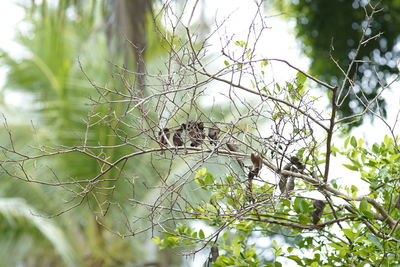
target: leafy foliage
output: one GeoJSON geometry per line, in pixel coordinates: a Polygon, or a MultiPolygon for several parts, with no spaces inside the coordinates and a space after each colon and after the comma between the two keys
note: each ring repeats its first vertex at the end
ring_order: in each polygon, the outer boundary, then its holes
{"type": "MultiPolygon", "coordinates": [[[[373,1],[353,0],[349,1],[337,0],[303,0],[293,1],[289,0],[276,2],[279,7],[292,19],[296,20],[296,33],[302,48],[305,53],[311,60],[310,72],[332,84],[341,85],[346,82],[343,71],[347,72],[347,67],[354,57],[354,53],[358,49],[358,54],[359,63],[352,66],[347,74],[348,78],[361,77],[354,85],[354,91],[344,102],[342,106],[338,111],[340,116],[344,117],[358,113],[363,109],[359,99],[372,99],[377,96],[378,90],[381,86],[380,79],[398,73],[397,62],[399,51],[397,47],[399,34],[397,26],[400,22],[400,1],[396,0],[390,1],[373,1]],[[363,34],[372,41],[364,43],[358,48],[358,41],[363,34]],[[379,4],[377,15],[369,18],[371,7],[379,4]],[[341,69],[334,64],[332,59],[336,60],[341,69]]],[[[362,119],[349,126],[353,127],[362,124],[362,119]]],[[[384,108],[384,101],[380,98],[379,105],[384,108]]]]}
{"type": "MultiPolygon", "coordinates": [[[[0,198],[0,215],[7,224],[2,224],[1,229],[3,240],[1,243],[4,243],[7,237],[9,243],[6,249],[2,250],[3,264],[15,265],[19,264],[20,257],[9,257],[9,255],[16,253],[11,248],[15,248],[18,243],[19,250],[33,250],[28,246],[35,246],[35,239],[37,238],[29,239],[36,235],[38,239],[44,237],[48,242],[46,245],[54,249],[67,265],[76,265],[80,263],[78,259],[77,251],[72,247],[71,240],[69,240],[56,222],[40,217],[36,210],[27,204],[23,199],[15,198],[0,198]],[[14,236],[9,235],[14,232],[14,236]]],[[[46,260],[43,254],[37,255],[43,257],[42,264],[46,264],[46,260]]],[[[40,242],[44,245],[47,242],[40,242]]]]}
{"type": "Polygon", "coordinates": [[[336,193],[326,198],[330,206],[324,210],[320,223],[312,226],[311,217],[314,210],[310,199],[305,193],[319,187],[306,181],[296,182],[296,188],[300,193],[293,197],[279,199],[275,202],[271,202],[274,192],[274,187],[264,184],[253,185],[253,202],[246,193],[244,185],[236,182],[231,176],[215,177],[204,169],[198,170],[195,175],[196,183],[210,194],[209,199],[195,207],[186,207],[194,220],[203,222],[196,232],[192,223],[182,224],[175,231],[167,233],[163,238],[156,237],[154,241],[164,247],[196,247],[200,241],[201,246],[210,246],[210,241],[218,242],[221,253],[213,266],[285,266],[288,260],[296,262],[300,266],[348,266],[355,262],[360,266],[379,263],[384,266],[400,264],[398,241],[400,237],[400,232],[396,221],[388,222],[399,216],[399,178],[400,173],[399,148],[387,135],[382,143],[366,147],[361,139],[357,140],[353,135],[344,141],[344,149],[336,149],[338,155],[345,156],[350,163],[344,165],[360,176],[368,187],[370,193],[358,197],[359,186],[334,184],[336,193]],[[286,237],[286,244],[277,242],[279,234],[286,237]],[[261,239],[269,241],[268,250],[262,243],[261,239]],[[212,229],[213,235],[205,235],[206,229],[212,229]],[[385,219],[382,210],[388,211],[385,219]],[[343,194],[338,193],[341,189],[343,194]]]}

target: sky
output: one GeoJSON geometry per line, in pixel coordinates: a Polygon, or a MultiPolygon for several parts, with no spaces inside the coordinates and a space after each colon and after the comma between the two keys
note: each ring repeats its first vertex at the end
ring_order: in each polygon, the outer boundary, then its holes
{"type": "Polygon", "coordinates": [[[15,44],[13,41],[13,39],[17,25],[17,23],[21,21],[24,15],[23,10],[15,4],[16,0],[8,0],[4,1],[0,1],[0,35],[1,37],[0,48],[5,49],[11,52],[15,49],[15,44]]]}
{"type": "MultiPolygon", "coordinates": [[[[22,26],[19,22],[23,19],[24,13],[23,9],[15,4],[18,1],[14,0],[4,0],[0,2],[0,37],[1,35],[0,49],[5,51],[13,56],[19,56],[25,53],[24,52],[23,49],[13,40],[16,33],[16,29],[21,26],[22,26]]],[[[22,106],[26,98],[17,93],[10,92],[5,95],[5,101],[12,104],[16,106],[22,106]]],[[[4,66],[0,66],[0,89],[4,86],[6,75],[7,70],[4,66]]]]}

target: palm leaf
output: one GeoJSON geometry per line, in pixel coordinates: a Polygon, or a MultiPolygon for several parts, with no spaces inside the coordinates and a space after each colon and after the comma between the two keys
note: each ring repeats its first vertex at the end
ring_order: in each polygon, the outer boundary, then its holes
{"type": "MultiPolygon", "coordinates": [[[[23,236],[24,231],[29,231],[31,230],[30,226],[40,233],[40,235],[50,242],[51,246],[68,266],[73,266],[79,264],[79,259],[75,251],[66,237],[64,233],[54,220],[49,220],[34,214],[38,214],[32,206],[28,205],[22,198],[0,198],[0,215],[6,219],[6,220],[1,223],[3,229],[8,227],[17,228],[19,229],[19,235],[23,236]]],[[[34,249],[41,249],[40,244],[36,244],[34,249]]],[[[36,239],[37,242],[40,239],[36,239]]],[[[29,235],[32,234],[28,232],[29,235]]]]}

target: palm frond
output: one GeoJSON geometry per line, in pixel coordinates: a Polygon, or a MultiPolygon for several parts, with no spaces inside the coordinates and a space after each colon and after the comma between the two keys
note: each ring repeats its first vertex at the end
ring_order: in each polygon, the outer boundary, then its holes
{"type": "MultiPolygon", "coordinates": [[[[20,229],[20,231],[28,230],[31,228],[26,226],[28,225],[40,232],[41,236],[50,242],[52,246],[57,253],[68,266],[75,266],[79,263],[79,259],[78,255],[71,245],[64,233],[54,220],[45,219],[45,218],[38,215],[39,214],[34,208],[29,205],[21,198],[0,198],[0,216],[5,218],[8,226],[20,229]]],[[[5,223],[3,219],[2,229],[5,227],[5,223]]],[[[40,244],[41,242],[36,239],[35,243],[40,244]]],[[[31,231],[24,234],[31,234],[31,231]]],[[[40,247],[36,247],[36,249],[40,249],[40,247]]]]}

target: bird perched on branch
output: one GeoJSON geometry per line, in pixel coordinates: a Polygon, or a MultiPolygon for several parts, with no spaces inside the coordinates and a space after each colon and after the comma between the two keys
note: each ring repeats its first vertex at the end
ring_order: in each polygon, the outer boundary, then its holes
{"type": "Polygon", "coordinates": [[[180,128],[178,128],[175,132],[173,136],[173,142],[174,146],[182,146],[184,142],[183,141],[182,134],[183,132],[186,128],[186,124],[182,123],[184,124],[181,124],[180,128]]]}
{"type": "MultiPolygon", "coordinates": [[[[228,143],[226,143],[228,150],[234,152],[240,152],[240,145],[241,144],[230,141],[228,141],[228,143]]],[[[238,163],[243,170],[244,166],[244,165],[242,161],[243,160],[237,159],[237,160],[238,163]]]]}
{"type": "Polygon", "coordinates": [[[251,157],[252,165],[250,171],[248,175],[248,178],[249,180],[254,178],[254,177],[258,176],[259,172],[263,165],[263,161],[260,155],[255,153],[251,153],[251,157]]]}
{"type": "Polygon", "coordinates": [[[324,208],[325,208],[326,203],[324,201],[320,200],[314,200],[313,202],[313,206],[315,210],[314,211],[312,214],[313,225],[314,224],[318,224],[318,223],[322,216],[324,208]]]}
{"type": "Polygon", "coordinates": [[[211,249],[210,262],[215,263],[213,262],[217,262],[216,261],[219,256],[219,249],[217,244],[216,244],[212,246],[211,249]]]}
{"type": "Polygon", "coordinates": [[[295,184],[295,178],[296,177],[293,176],[289,177],[287,184],[287,192],[292,192],[290,191],[294,190],[295,184]]]}
{"type": "Polygon", "coordinates": [[[253,178],[257,176],[258,176],[259,172],[263,165],[263,161],[260,155],[255,153],[251,153],[251,157],[252,165],[248,174],[248,191],[251,202],[254,203],[253,191],[252,190],[253,178]]]}
{"type": "MultiPolygon", "coordinates": [[[[162,131],[160,130],[158,133],[159,140],[160,144],[160,146],[163,150],[164,147],[168,145],[168,140],[170,136],[170,132],[169,128],[164,127],[162,131]]],[[[160,154],[162,155],[164,152],[165,151],[161,150],[160,154]]]]}
{"type": "Polygon", "coordinates": [[[226,145],[227,145],[228,149],[233,152],[239,152],[240,144],[229,141],[226,145]]]}
{"type": "Polygon", "coordinates": [[[301,173],[303,173],[303,172],[305,168],[305,166],[300,160],[297,156],[291,156],[290,161],[292,164],[296,166],[297,170],[301,173]]]}
{"type": "MultiPolygon", "coordinates": [[[[304,172],[305,166],[300,160],[297,156],[291,156],[290,159],[290,163],[291,165],[289,169],[289,166],[284,166],[288,168],[287,170],[289,170],[293,172],[297,172],[302,173],[304,172]]],[[[287,184],[286,188],[287,192],[294,190],[295,185],[295,181],[296,177],[292,176],[290,176],[289,178],[288,176],[287,184]]]]}
{"type": "Polygon", "coordinates": [[[208,136],[210,139],[210,144],[213,145],[217,145],[218,138],[219,132],[220,134],[220,129],[214,126],[210,128],[209,127],[208,136]]]}
{"type": "Polygon", "coordinates": [[[199,146],[200,145],[204,142],[205,137],[204,128],[204,124],[205,123],[201,122],[190,121],[187,126],[188,134],[191,142],[190,146],[195,147],[199,146]]]}
{"type": "MultiPolygon", "coordinates": [[[[284,174],[280,174],[279,183],[279,188],[282,194],[283,193],[286,191],[286,186],[289,175],[284,174]]],[[[291,171],[292,165],[292,163],[287,163],[283,168],[283,170],[287,171],[291,171]]]]}

